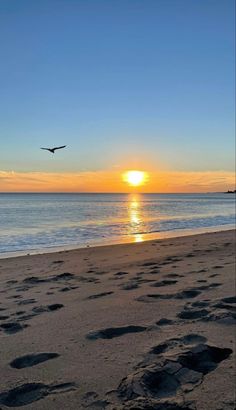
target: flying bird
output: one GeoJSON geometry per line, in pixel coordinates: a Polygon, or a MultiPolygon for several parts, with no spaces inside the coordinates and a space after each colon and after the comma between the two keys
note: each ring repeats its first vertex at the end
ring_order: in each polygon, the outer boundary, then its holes
{"type": "Polygon", "coordinates": [[[41,149],[46,150],[47,150],[52,153],[54,154],[55,151],[59,149],[65,148],[67,146],[65,145],[63,146],[55,147],[51,148],[47,148],[41,147],[41,149]]]}

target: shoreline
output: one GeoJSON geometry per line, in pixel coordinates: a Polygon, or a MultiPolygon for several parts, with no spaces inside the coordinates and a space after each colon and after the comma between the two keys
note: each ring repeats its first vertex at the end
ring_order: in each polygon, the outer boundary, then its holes
{"type": "Polygon", "coordinates": [[[185,229],[169,231],[156,232],[145,234],[137,234],[130,237],[123,237],[115,239],[99,241],[95,241],[90,244],[78,245],[68,245],[51,247],[36,249],[21,250],[17,251],[7,252],[0,253],[0,260],[14,258],[24,256],[39,255],[55,253],[63,252],[72,250],[101,247],[105,246],[120,245],[130,244],[141,243],[171,238],[175,238],[189,236],[199,235],[207,233],[221,232],[235,230],[235,224],[228,225],[223,225],[211,227],[198,228],[192,229],[185,229]]]}

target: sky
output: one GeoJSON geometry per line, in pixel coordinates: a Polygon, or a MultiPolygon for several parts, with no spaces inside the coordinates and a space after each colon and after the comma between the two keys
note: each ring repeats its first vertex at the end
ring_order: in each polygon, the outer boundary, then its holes
{"type": "Polygon", "coordinates": [[[122,179],[122,173],[129,168],[150,172],[148,182],[139,189],[145,192],[204,192],[234,189],[235,151],[235,95],[234,60],[235,4],[233,0],[23,0],[0,0],[0,191],[91,192],[128,192],[130,188],[122,179]],[[65,144],[66,148],[53,154],[39,148],[65,144]]]}

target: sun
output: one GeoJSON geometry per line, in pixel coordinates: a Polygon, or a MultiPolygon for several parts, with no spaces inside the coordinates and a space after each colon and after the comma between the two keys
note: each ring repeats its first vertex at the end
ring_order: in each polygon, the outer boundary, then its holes
{"type": "Polygon", "coordinates": [[[143,171],[133,170],[132,170],[125,172],[123,175],[123,180],[129,184],[130,186],[134,186],[135,187],[143,185],[146,182],[147,178],[147,173],[143,171]]]}

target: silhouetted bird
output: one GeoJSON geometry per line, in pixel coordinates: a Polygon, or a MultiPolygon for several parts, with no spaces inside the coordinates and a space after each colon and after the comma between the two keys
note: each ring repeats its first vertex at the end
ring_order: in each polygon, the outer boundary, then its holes
{"type": "Polygon", "coordinates": [[[63,146],[62,146],[51,148],[47,148],[41,147],[41,149],[50,151],[50,152],[54,154],[55,151],[59,149],[65,148],[67,146],[65,145],[63,146]]]}

